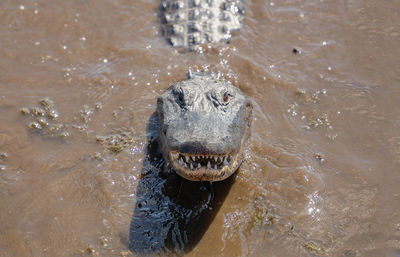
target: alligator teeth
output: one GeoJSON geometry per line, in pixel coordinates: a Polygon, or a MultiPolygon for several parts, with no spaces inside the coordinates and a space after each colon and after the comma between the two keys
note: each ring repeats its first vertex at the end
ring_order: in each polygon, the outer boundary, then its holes
{"type": "Polygon", "coordinates": [[[233,161],[234,156],[230,155],[225,155],[221,156],[217,155],[194,155],[177,153],[171,152],[170,157],[182,167],[187,169],[194,170],[204,168],[217,170],[225,166],[230,166],[233,161]]]}
{"type": "Polygon", "coordinates": [[[228,163],[227,158],[225,158],[223,162],[225,166],[226,165],[229,165],[229,161],[228,163]]]}

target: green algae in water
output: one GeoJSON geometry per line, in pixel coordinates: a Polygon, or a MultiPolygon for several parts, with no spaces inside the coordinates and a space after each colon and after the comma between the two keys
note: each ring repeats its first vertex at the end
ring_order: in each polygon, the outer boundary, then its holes
{"type": "Polygon", "coordinates": [[[28,108],[24,107],[23,106],[20,110],[21,114],[26,115],[30,114],[30,110],[28,108]]]}
{"type": "Polygon", "coordinates": [[[69,132],[65,131],[66,127],[63,123],[54,123],[59,116],[58,112],[54,108],[54,102],[47,97],[39,100],[39,106],[33,107],[29,109],[23,106],[20,110],[21,114],[26,115],[32,114],[30,115],[37,118],[27,125],[31,130],[35,130],[40,131],[42,136],[59,137],[64,138],[70,136],[69,132]]]}
{"type": "Polygon", "coordinates": [[[330,126],[330,123],[328,119],[328,115],[327,114],[323,114],[309,120],[310,123],[308,125],[313,128],[316,128],[320,126],[330,126]]]}
{"type": "Polygon", "coordinates": [[[46,113],[47,112],[43,109],[39,107],[35,107],[31,109],[31,113],[35,116],[44,116],[46,113]]]}
{"type": "Polygon", "coordinates": [[[103,159],[102,156],[102,154],[98,152],[96,152],[91,156],[93,159],[102,160],[103,159]]]}
{"type": "Polygon", "coordinates": [[[48,98],[44,98],[40,100],[40,104],[45,108],[47,109],[53,106],[53,101],[48,98]]]}
{"type": "Polygon", "coordinates": [[[0,159],[3,160],[7,158],[8,158],[8,154],[5,152],[1,152],[0,155],[0,159]]]}
{"type": "Polygon", "coordinates": [[[96,138],[96,142],[103,144],[105,142],[106,138],[101,136],[97,136],[96,138]]]}
{"type": "Polygon", "coordinates": [[[121,145],[116,144],[116,145],[109,146],[108,149],[113,152],[116,153],[120,153],[123,149],[121,145]]]}
{"type": "Polygon", "coordinates": [[[326,160],[325,159],[322,154],[317,153],[316,155],[315,153],[313,157],[318,161],[321,163],[322,163],[326,160]]]}
{"type": "Polygon", "coordinates": [[[32,122],[27,126],[30,128],[34,130],[38,130],[42,129],[42,126],[37,122],[32,122]]]}
{"type": "Polygon", "coordinates": [[[318,246],[315,242],[311,241],[310,242],[304,243],[303,246],[307,249],[320,255],[320,254],[324,254],[325,252],[325,248],[318,246]]]}
{"type": "Polygon", "coordinates": [[[265,202],[265,198],[264,195],[260,195],[255,197],[253,201],[253,206],[254,212],[251,216],[251,219],[249,223],[250,228],[253,228],[257,226],[261,226],[261,227],[274,225],[276,222],[276,217],[271,213],[272,209],[271,205],[270,204],[265,202]]]}
{"type": "Polygon", "coordinates": [[[96,104],[95,102],[95,107],[97,110],[101,110],[103,107],[102,103],[101,102],[97,102],[96,104]]]}
{"type": "Polygon", "coordinates": [[[103,145],[110,151],[117,154],[121,152],[126,148],[128,148],[136,144],[137,142],[133,128],[119,128],[113,130],[113,133],[107,136],[97,136],[96,138],[96,142],[101,144],[103,145]]]}
{"type": "Polygon", "coordinates": [[[302,96],[306,95],[306,90],[302,88],[298,88],[295,92],[295,95],[298,96],[302,96]]]}
{"type": "Polygon", "coordinates": [[[52,133],[56,132],[62,129],[63,127],[64,129],[64,125],[59,123],[55,123],[57,124],[53,124],[49,125],[48,130],[51,134],[52,133]]]}
{"type": "Polygon", "coordinates": [[[93,113],[93,109],[88,106],[89,105],[84,105],[82,109],[80,111],[80,117],[84,122],[88,122],[90,119],[91,114],[93,113]]]}
{"type": "Polygon", "coordinates": [[[58,135],[62,138],[69,137],[70,135],[70,133],[65,131],[61,133],[58,135]]]}
{"type": "Polygon", "coordinates": [[[37,120],[38,123],[43,127],[44,127],[48,125],[48,123],[46,119],[42,117],[39,117],[37,120]]]}
{"type": "Polygon", "coordinates": [[[3,163],[4,160],[7,159],[8,155],[6,152],[1,152],[0,155],[0,171],[2,171],[6,169],[6,167],[3,163]]]}
{"type": "Polygon", "coordinates": [[[86,252],[91,254],[96,252],[95,248],[93,246],[89,245],[88,245],[86,249],[86,252]]]}
{"type": "Polygon", "coordinates": [[[58,118],[59,115],[57,111],[53,109],[51,109],[46,112],[47,113],[47,117],[51,118],[49,119],[54,119],[58,118]]]}
{"type": "Polygon", "coordinates": [[[132,254],[128,251],[120,251],[120,253],[121,257],[128,257],[126,256],[130,255],[132,254]]]}

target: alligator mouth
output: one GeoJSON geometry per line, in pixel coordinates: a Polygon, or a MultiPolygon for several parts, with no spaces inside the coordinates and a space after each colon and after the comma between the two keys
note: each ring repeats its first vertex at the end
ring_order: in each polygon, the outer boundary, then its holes
{"type": "Polygon", "coordinates": [[[196,181],[219,181],[224,179],[232,175],[239,165],[239,154],[213,155],[215,154],[190,154],[178,152],[170,152],[169,156],[173,167],[178,174],[183,177],[189,180],[196,181]]]}

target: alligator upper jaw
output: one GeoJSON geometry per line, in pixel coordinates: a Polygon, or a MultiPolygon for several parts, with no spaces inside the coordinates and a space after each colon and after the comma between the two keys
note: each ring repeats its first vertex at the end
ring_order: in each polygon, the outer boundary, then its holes
{"type": "Polygon", "coordinates": [[[169,154],[171,164],[174,169],[178,174],[186,179],[193,181],[217,181],[224,180],[235,172],[240,163],[239,153],[224,154],[220,155],[212,154],[191,154],[174,151],[171,151],[169,154]]]}

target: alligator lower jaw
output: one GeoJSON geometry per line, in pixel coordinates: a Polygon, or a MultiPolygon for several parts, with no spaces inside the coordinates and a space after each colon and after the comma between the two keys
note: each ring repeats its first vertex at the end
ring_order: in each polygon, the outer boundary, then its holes
{"type": "Polygon", "coordinates": [[[234,173],[238,167],[240,163],[239,153],[222,155],[202,154],[190,154],[178,152],[170,152],[169,155],[171,164],[176,173],[186,179],[193,181],[211,181],[211,182],[223,180],[225,179],[234,173]]]}

